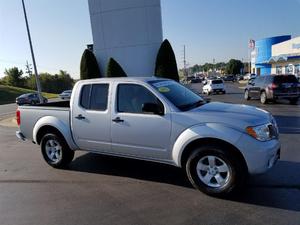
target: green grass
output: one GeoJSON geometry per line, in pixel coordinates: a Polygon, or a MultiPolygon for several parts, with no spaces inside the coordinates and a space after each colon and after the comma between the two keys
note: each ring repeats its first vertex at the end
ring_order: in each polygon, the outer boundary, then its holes
{"type": "MultiPolygon", "coordinates": [[[[23,94],[28,93],[32,93],[37,91],[23,88],[8,86],[0,85],[0,105],[5,104],[14,103],[16,98],[17,97],[23,94]]],[[[48,93],[44,93],[43,91],[42,95],[47,98],[49,99],[52,98],[56,98],[59,96],[56,94],[48,93]]]]}

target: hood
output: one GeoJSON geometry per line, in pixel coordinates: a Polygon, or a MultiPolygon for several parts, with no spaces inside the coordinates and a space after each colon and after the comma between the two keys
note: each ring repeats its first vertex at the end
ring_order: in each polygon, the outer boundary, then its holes
{"type": "Polygon", "coordinates": [[[230,125],[232,127],[238,127],[243,129],[248,126],[254,126],[264,124],[270,122],[271,118],[271,114],[265,110],[255,107],[246,105],[236,104],[232,104],[216,102],[212,102],[199,107],[187,112],[186,112],[188,117],[195,122],[200,123],[209,123],[207,122],[216,123],[222,123],[230,125]]]}

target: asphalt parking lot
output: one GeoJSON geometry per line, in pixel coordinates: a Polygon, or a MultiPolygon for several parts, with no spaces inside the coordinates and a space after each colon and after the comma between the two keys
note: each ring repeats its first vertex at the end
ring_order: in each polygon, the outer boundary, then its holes
{"type": "MultiPolygon", "coordinates": [[[[0,127],[0,225],[70,224],[205,224],[300,224],[300,105],[290,105],[284,101],[275,104],[263,105],[254,100],[246,102],[243,98],[243,91],[238,84],[226,83],[228,94],[208,96],[213,101],[219,101],[254,105],[272,112],[278,122],[282,144],[282,152],[280,160],[273,169],[262,175],[250,178],[249,182],[243,193],[230,199],[221,199],[213,198],[193,189],[180,169],[170,166],[140,161],[103,156],[81,152],[76,152],[76,157],[67,170],[58,170],[50,168],[43,160],[38,146],[25,142],[18,141],[15,136],[15,128],[0,127]]],[[[201,90],[201,84],[192,84],[192,88],[197,91],[201,90]]]]}

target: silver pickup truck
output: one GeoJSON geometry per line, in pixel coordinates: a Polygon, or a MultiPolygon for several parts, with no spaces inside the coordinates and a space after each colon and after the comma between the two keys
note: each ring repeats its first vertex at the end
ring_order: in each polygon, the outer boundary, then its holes
{"type": "Polygon", "coordinates": [[[44,104],[33,106],[19,106],[17,113],[17,120],[20,128],[16,135],[23,140],[28,139],[41,146],[42,155],[47,163],[56,168],[66,167],[73,159],[75,150],[83,150],[97,153],[145,160],[168,164],[183,168],[194,187],[210,195],[217,196],[223,196],[231,193],[238,189],[244,182],[248,174],[256,174],[265,172],[274,165],[280,155],[280,143],[278,137],[278,129],[275,120],[271,114],[261,109],[244,105],[228,104],[216,102],[208,103],[192,91],[172,80],[153,78],[106,78],[80,81],[75,84],[70,101],[44,104]]]}

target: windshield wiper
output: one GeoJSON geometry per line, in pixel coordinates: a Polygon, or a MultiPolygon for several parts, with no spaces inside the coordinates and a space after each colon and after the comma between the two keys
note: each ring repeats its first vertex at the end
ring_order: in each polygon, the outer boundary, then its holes
{"type": "Polygon", "coordinates": [[[196,101],[196,102],[183,105],[178,106],[178,108],[179,108],[184,111],[190,110],[190,109],[198,107],[205,104],[206,102],[202,100],[198,100],[200,101],[196,101]]]}

